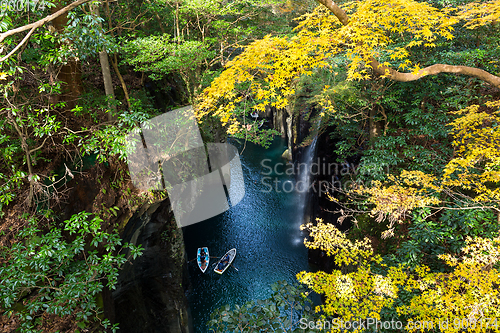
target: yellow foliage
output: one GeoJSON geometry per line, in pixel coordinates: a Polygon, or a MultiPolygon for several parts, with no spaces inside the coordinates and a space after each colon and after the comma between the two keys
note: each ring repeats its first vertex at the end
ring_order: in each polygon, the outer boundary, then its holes
{"type": "Polygon", "coordinates": [[[460,7],[460,10],[457,16],[460,19],[466,22],[465,25],[467,28],[472,29],[492,23],[497,22],[500,18],[500,0],[494,0],[496,1],[482,2],[473,2],[464,6],[460,7]]]}
{"type": "Polygon", "coordinates": [[[454,271],[450,273],[432,273],[427,274],[430,284],[427,288],[423,289],[421,294],[413,298],[408,306],[398,308],[398,313],[412,316],[414,321],[430,321],[434,323],[442,323],[442,332],[458,332],[466,330],[474,332],[500,331],[500,327],[494,321],[500,318],[500,296],[497,286],[500,281],[500,272],[492,267],[500,258],[500,239],[467,238],[467,244],[462,250],[463,256],[459,258],[448,255],[440,255],[441,259],[445,260],[448,265],[454,267],[454,271]]]}
{"type": "MultiPolygon", "coordinates": [[[[326,65],[325,59],[328,55],[318,52],[314,42],[305,36],[285,37],[275,37],[267,36],[254,42],[247,47],[243,53],[227,64],[227,68],[202,94],[196,108],[199,119],[210,114],[220,118],[223,125],[237,121],[237,116],[244,116],[244,114],[235,115],[236,109],[235,99],[239,99],[238,104],[243,104],[245,113],[250,113],[246,108],[247,103],[251,104],[254,111],[265,111],[266,105],[278,108],[285,108],[288,104],[288,100],[295,92],[293,85],[295,79],[302,75],[308,75],[315,69],[326,65]],[[244,89],[239,88],[245,83],[249,86],[244,89]]],[[[228,133],[234,133],[241,127],[231,124],[228,133]]]]}
{"type": "MultiPolygon", "coordinates": [[[[452,27],[457,21],[450,13],[439,10],[426,3],[412,0],[365,0],[347,3],[344,7],[350,18],[349,24],[343,25],[323,6],[319,6],[311,13],[306,14],[299,18],[295,37],[274,37],[268,36],[247,46],[244,52],[228,63],[226,69],[201,95],[196,108],[199,120],[210,114],[219,118],[225,126],[240,119],[253,110],[258,111],[265,111],[266,107],[286,108],[291,96],[295,93],[294,86],[297,78],[303,75],[310,75],[319,68],[327,68],[335,75],[333,70],[327,63],[328,59],[342,52],[349,58],[347,80],[360,80],[369,78],[371,74],[371,58],[379,59],[383,52],[400,68],[415,72],[421,68],[417,64],[413,64],[408,58],[412,47],[435,47],[435,41],[439,38],[452,39],[452,27]],[[395,36],[404,36],[406,46],[396,46],[395,36]]],[[[335,112],[333,105],[326,99],[319,102],[325,113],[335,112]]],[[[232,126],[232,132],[237,131],[238,126],[232,126]]]]}
{"type": "MultiPolygon", "coordinates": [[[[466,21],[466,26],[471,28],[495,21],[500,17],[500,0],[483,3],[472,3],[464,7],[440,10],[426,2],[411,0],[363,0],[346,3],[343,7],[349,18],[349,23],[345,26],[324,6],[319,6],[311,13],[307,13],[299,18],[295,37],[275,37],[267,36],[248,45],[244,52],[228,63],[226,68],[200,96],[195,109],[200,120],[208,115],[218,117],[231,134],[246,128],[232,123],[239,122],[253,110],[263,112],[267,107],[286,108],[295,92],[294,86],[299,76],[310,75],[320,68],[327,68],[335,75],[333,70],[328,64],[328,60],[341,52],[349,59],[347,66],[347,80],[362,80],[370,78],[372,71],[372,60],[391,59],[381,63],[416,74],[422,68],[409,59],[411,50],[416,47],[435,48],[438,38],[453,39],[453,25],[462,20],[466,21]]],[[[336,112],[329,100],[318,98],[319,104],[324,109],[323,114],[336,112]]],[[[389,68],[384,76],[390,76],[389,68]]]]}
{"type": "MultiPolygon", "coordinates": [[[[422,330],[415,323],[428,323],[433,328],[445,332],[460,332],[466,329],[475,332],[496,332],[500,330],[497,321],[500,317],[500,303],[498,285],[500,281],[500,272],[493,266],[500,260],[500,237],[495,239],[468,238],[465,246],[462,250],[462,257],[456,258],[449,255],[440,256],[453,270],[449,273],[434,273],[426,266],[418,266],[413,271],[399,265],[388,267],[385,275],[373,273],[373,265],[385,266],[380,257],[374,254],[368,242],[360,246],[349,240],[333,226],[327,226],[320,219],[315,227],[310,224],[305,227],[311,231],[312,241],[305,241],[306,246],[310,248],[318,248],[336,256],[349,256],[348,251],[332,251],[332,249],[347,249],[357,252],[362,251],[360,258],[347,274],[335,269],[331,274],[323,272],[302,272],[297,275],[298,279],[316,292],[325,296],[324,304],[317,307],[315,311],[321,311],[327,316],[337,316],[344,321],[373,318],[380,320],[382,310],[392,308],[402,317],[407,319],[404,329],[413,332],[422,330]],[[404,290],[406,298],[394,303],[404,290]]],[[[341,262],[354,262],[350,259],[341,262]]]]}
{"type": "Polygon", "coordinates": [[[459,260],[465,264],[476,267],[476,269],[483,268],[491,268],[495,264],[500,261],[500,237],[493,239],[475,238],[467,237],[466,242],[467,246],[462,249],[463,256],[459,259],[449,255],[441,255],[440,258],[446,261],[448,265],[457,267],[459,260]]]}
{"type": "Polygon", "coordinates": [[[389,229],[383,236],[391,236],[392,223],[404,221],[410,212],[416,208],[420,208],[438,205],[448,196],[459,192],[462,198],[466,198],[463,193],[468,192],[468,202],[477,202],[484,206],[498,206],[500,199],[500,101],[486,103],[483,107],[474,105],[456,112],[461,116],[449,124],[451,128],[450,133],[454,139],[455,154],[440,173],[438,169],[435,175],[426,174],[420,171],[404,171],[398,176],[389,175],[386,183],[375,181],[371,183],[369,187],[363,186],[353,189],[348,193],[352,196],[361,196],[374,206],[371,211],[372,216],[376,216],[379,223],[389,218],[389,229]]]}
{"type": "Polygon", "coordinates": [[[353,242],[349,240],[333,225],[323,223],[319,218],[316,224],[308,224],[301,229],[309,229],[312,241],[304,241],[307,247],[313,249],[320,249],[333,256],[337,265],[354,265],[358,267],[353,273],[343,274],[337,270],[330,274],[323,272],[302,272],[297,275],[299,281],[306,284],[316,292],[326,296],[325,304],[317,307],[317,311],[323,310],[327,315],[337,314],[344,320],[352,320],[360,318],[380,318],[379,314],[382,308],[391,305],[398,291],[398,280],[393,281],[391,278],[372,273],[368,262],[380,263],[381,257],[373,254],[373,250],[368,239],[353,242]]]}
{"type": "Polygon", "coordinates": [[[451,123],[451,132],[454,136],[455,156],[444,169],[442,182],[443,186],[458,187],[475,191],[477,195],[474,199],[479,202],[498,202],[500,198],[499,184],[500,180],[500,109],[500,101],[486,103],[487,110],[476,105],[471,106],[458,112],[462,116],[451,123]]]}
{"type": "MultiPolygon", "coordinates": [[[[323,272],[300,272],[298,280],[326,297],[325,303],[315,310],[324,312],[326,316],[337,316],[343,321],[372,318],[379,319],[385,309],[390,309],[406,320],[404,329],[411,332],[430,330],[453,333],[466,331],[475,332],[499,332],[500,308],[500,274],[498,267],[500,260],[500,239],[468,238],[460,256],[445,254],[439,256],[450,268],[450,272],[433,272],[425,264],[412,270],[401,265],[388,267],[385,274],[375,274],[374,267],[382,268],[387,266],[379,256],[374,254],[368,240],[351,241],[332,225],[325,225],[321,220],[316,225],[309,224],[303,228],[310,230],[310,240],[304,240],[308,248],[320,249],[333,256],[337,265],[348,269],[348,274],[336,269],[330,274],[323,272]],[[425,328],[417,324],[427,323],[425,328]]],[[[390,176],[387,183],[375,182],[370,186],[351,190],[351,194],[364,195],[374,207],[372,211],[381,220],[388,216],[392,223],[403,220],[408,213],[415,208],[438,204],[444,197],[471,188],[477,193],[472,199],[493,205],[498,205],[498,182],[500,135],[500,101],[487,103],[483,106],[471,106],[458,112],[460,116],[450,124],[450,134],[454,137],[455,154],[445,168],[433,175],[417,171],[403,171],[398,177],[390,176]]]]}
{"type": "Polygon", "coordinates": [[[441,201],[434,194],[440,192],[440,188],[436,185],[437,179],[420,171],[403,171],[399,177],[389,176],[390,185],[385,185],[378,181],[373,181],[370,187],[360,186],[360,188],[352,190],[352,193],[368,196],[368,200],[374,207],[371,212],[372,216],[377,216],[377,221],[381,222],[388,216],[390,223],[389,229],[394,222],[402,222],[413,209],[437,204],[441,201]]]}
{"type": "Polygon", "coordinates": [[[326,252],[327,255],[335,257],[336,264],[343,265],[358,264],[360,260],[368,260],[372,254],[372,250],[369,239],[365,238],[365,240],[353,242],[347,239],[343,233],[337,229],[334,225],[322,223],[322,219],[318,219],[316,224],[309,223],[301,226],[301,230],[308,230],[312,241],[304,240],[306,247],[313,249],[320,249],[326,252]]]}
{"type": "Polygon", "coordinates": [[[390,59],[400,61],[397,67],[408,68],[416,73],[419,69],[418,65],[413,66],[408,58],[410,49],[416,46],[435,47],[434,41],[441,37],[452,39],[452,25],[456,23],[457,19],[445,12],[439,10],[426,3],[409,0],[366,0],[347,3],[343,9],[349,14],[349,24],[342,26],[326,8],[320,7],[312,13],[303,16],[297,28],[299,34],[303,34],[323,40],[328,39],[344,46],[343,50],[350,59],[348,66],[348,79],[364,79],[367,73],[367,66],[371,62],[371,58],[380,58],[380,49],[389,54],[390,59]],[[390,47],[396,43],[393,37],[403,35],[408,41],[404,47],[390,47]]]}

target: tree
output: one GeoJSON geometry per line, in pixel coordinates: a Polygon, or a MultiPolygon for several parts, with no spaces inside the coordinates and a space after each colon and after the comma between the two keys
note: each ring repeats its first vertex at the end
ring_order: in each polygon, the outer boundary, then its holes
{"type": "MultiPolygon", "coordinates": [[[[65,14],[71,10],[81,5],[90,1],[91,0],[78,0],[58,10],[52,14],[45,17],[33,23],[27,24],[17,28],[11,29],[7,31],[0,34],[0,43],[4,41],[8,37],[27,30],[30,30],[20,43],[17,44],[6,56],[2,57],[0,62],[7,60],[11,56],[25,44],[36,30],[41,27],[46,23],[54,20],[65,14]]],[[[42,10],[46,7],[43,7],[42,10]]]]}
{"type": "MultiPolygon", "coordinates": [[[[60,227],[54,226],[42,233],[42,223],[33,217],[28,217],[28,225],[17,236],[21,239],[10,247],[1,247],[2,256],[5,260],[0,266],[0,275],[2,279],[0,290],[2,301],[1,308],[10,316],[19,318],[21,332],[30,332],[42,326],[45,319],[44,314],[56,315],[61,317],[75,315],[79,328],[92,326],[102,312],[97,303],[97,296],[105,286],[113,290],[116,283],[119,269],[127,260],[124,255],[115,253],[122,244],[117,233],[108,233],[102,230],[102,219],[86,212],[82,212],[73,216],[60,227]],[[68,232],[74,239],[69,241],[63,237],[62,232],[68,232]]],[[[130,248],[133,259],[141,253],[141,249],[129,244],[124,244],[122,248],[130,248]]],[[[112,327],[115,332],[118,325],[111,325],[107,318],[100,323],[105,328],[112,327]]]]}
{"type": "Polygon", "coordinates": [[[136,71],[146,72],[154,80],[161,80],[170,75],[180,75],[186,88],[187,102],[194,103],[199,93],[206,85],[234,55],[240,52],[242,46],[255,39],[263,37],[265,33],[275,30],[282,32],[289,32],[288,21],[289,15],[280,9],[284,6],[284,0],[252,1],[242,1],[238,0],[230,3],[198,1],[165,1],[163,7],[157,9],[172,22],[172,31],[158,36],[154,34],[147,37],[140,36],[131,38],[125,47],[128,63],[134,66],[136,71]]]}
{"type": "MultiPolygon", "coordinates": [[[[498,323],[500,298],[496,287],[500,277],[500,273],[496,264],[499,259],[499,239],[468,238],[460,256],[440,255],[440,259],[444,260],[449,268],[444,272],[434,272],[424,264],[412,268],[401,264],[397,265],[373,253],[369,240],[352,242],[332,225],[319,221],[316,225],[310,224],[303,227],[311,231],[311,240],[306,242],[307,247],[321,249],[332,256],[341,269],[336,269],[331,273],[319,272],[315,273],[305,272],[298,273],[298,279],[325,297],[325,303],[317,308],[325,316],[338,316],[338,322],[361,320],[372,325],[364,328],[381,330],[390,328],[376,323],[389,323],[395,320],[401,322],[401,326],[396,328],[411,331],[435,330],[445,332],[459,332],[466,329],[476,332],[499,331],[498,323]]],[[[333,331],[341,331],[338,325],[333,331]]]]}
{"type": "MultiPolygon", "coordinates": [[[[365,2],[348,9],[355,13],[349,21],[348,14],[331,0],[318,0],[339,19],[343,26],[338,32],[340,36],[352,34],[347,41],[351,41],[352,48],[348,48],[347,52],[355,56],[350,65],[353,79],[367,73],[365,69],[358,70],[359,65],[369,65],[376,73],[394,80],[407,82],[417,80],[427,75],[433,75],[441,73],[454,73],[476,77],[497,87],[500,87],[500,77],[491,74],[483,70],[466,66],[457,66],[442,64],[436,64],[423,68],[418,65],[412,67],[412,62],[408,61],[409,49],[415,46],[435,47],[435,41],[438,36],[450,39],[454,38],[450,32],[457,20],[468,17],[467,12],[469,7],[462,7],[457,16],[451,15],[444,10],[439,10],[424,3],[400,1],[374,2],[365,2]],[[378,45],[383,46],[395,44],[395,40],[389,39],[381,32],[385,31],[393,31],[404,34],[409,33],[413,35],[409,43],[401,47],[386,51],[391,59],[399,62],[397,67],[403,69],[407,68],[411,69],[412,73],[402,73],[390,68],[388,62],[381,63],[375,59],[379,54],[372,48],[378,45]],[[402,9],[396,13],[395,8],[402,9]]],[[[492,21],[481,20],[482,24],[488,24],[492,21]]],[[[495,9],[497,2],[490,3],[495,9]]],[[[489,17],[494,18],[495,14],[489,17]]]]}
{"type": "MultiPolygon", "coordinates": [[[[116,105],[113,104],[115,97],[110,68],[108,54],[105,47],[99,52],[99,56],[105,89],[105,92],[110,102],[109,109],[116,112],[116,105]]],[[[99,7],[91,4],[91,10],[96,20],[100,20],[99,7]]],[[[113,120],[113,116],[111,112],[108,112],[108,120],[111,121],[113,120]]],[[[102,29],[102,25],[100,22],[98,25],[100,29],[102,29]]]]}
{"type": "MultiPolygon", "coordinates": [[[[440,39],[453,40],[451,32],[460,21],[478,15],[477,9],[490,10],[495,14],[496,1],[482,7],[471,5],[451,9],[438,9],[426,3],[407,1],[367,1],[352,3],[343,9],[333,2],[324,0],[313,13],[304,15],[296,29],[297,35],[290,37],[267,37],[250,45],[245,52],[233,60],[225,71],[205,90],[203,99],[198,105],[198,114],[200,118],[211,115],[219,118],[230,134],[247,132],[245,120],[250,108],[262,112],[266,106],[281,108],[287,107],[292,100],[300,77],[326,71],[336,75],[335,57],[344,54],[347,61],[346,80],[370,79],[372,74],[394,81],[415,81],[425,76],[441,73],[456,73],[472,76],[499,88],[500,78],[482,69],[459,65],[436,64],[422,68],[412,57],[411,51],[418,54],[418,48],[435,48],[440,39]],[[408,73],[397,72],[393,67],[412,70],[408,73]]],[[[459,195],[463,200],[459,205],[473,207],[475,201],[481,201],[480,207],[498,209],[498,199],[496,195],[498,178],[496,170],[497,158],[494,152],[497,146],[496,118],[490,114],[498,106],[493,102],[488,102],[489,112],[478,112],[478,106],[471,106],[459,114],[473,113],[458,119],[449,125],[456,127],[455,138],[461,140],[459,156],[443,166],[445,179],[438,181],[435,175],[426,174],[415,170],[403,173],[398,181],[393,179],[393,185],[386,186],[379,182],[370,187],[353,190],[351,194],[365,194],[369,197],[368,201],[376,206],[372,213],[379,214],[379,221],[383,220],[388,213],[391,218],[388,233],[394,222],[416,207],[421,207],[441,202],[433,193],[447,194],[451,197],[459,195]],[[464,190],[472,189],[477,193],[472,196],[464,190]],[[483,128],[484,125],[493,125],[492,130],[483,128]],[[470,133],[471,126],[476,127],[476,133],[470,133]]],[[[317,106],[322,108],[321,116],[337,114],[333,96],[339,89],[325,85],[312,100],[317,106]]],[[[465,23],[468,28],[489,23],[481,18],[465,23]]],[[[371,128],[378,123],[370,119],[371,128]]]]}
{"type": "Polygon", "coordinates": [[[352,189],[348,194],[358,203],[364,199],[374,206],[371,212],[380,222],[389,219],[388,234],[392,234],[394,224],[399,223],[406,219],[412,210],[418,208],[431,207],[441,210],[446,208],[455,209],[456,205],[465,209],[487,209],[500,213],[498,186],[500,175],[498,171],[498,157],[499,132],[496,125],[500,120],[498,116],[500,102],[487,102],[481,111],[479,105],[473,105],[457,112],[460,116],[450,123],[455,154],[441,170],[436,170],[433,175],[419,171],[409,171],[403,170],[399,176],[393,176],[389,178],[390,184],[385,184],[380,181],[375,181],[369,186],[362,186],[356,189],[352,189]]]}
{"type": "MultiPolygon", "coordinates": [[[[371,79],[371,73],[395,81],[405,82],[414,81],[429,75],[444,73],[455,73],[475,77],[496,87],[500,87],[500,78],[482,69],[467,66],[435,64],[422,68],[412,56],[411,51],[416,49],[435,48],[440,39],[449,40],[453,39],[453,26],[465,18],[469,7],[459,7],[452,10],[438,9],[428,4],[414,1],[365,1],[352,3],[343,8],[329,0],[319,1],[323,6],[319,7],[312,13],[302,16],[296,29],[297,35],[290,37],[267,37],[250,45],[244,52],[228,65],[226,70],[207,88],[198,108],[200,118],[209,114],[218,117],[231,134],[245,130],[241,123],[243,119],[241,109],[250,107],[257,111],[261,111],[268,105],[280,108],[287,106],[295,92],[294,88],[299,77],[312,74],[320,69],[328,69],[333,76],[336,70],[329,64],[333,57],[343,55],[347,58],[347,80],[371,79]],[[406,73],[395,71],[393,67],[411,71],[406,73]]],[[[325,93],[317,95],[317,104],[329,113],[335,112],[335,107],[325,93]]],[[[330,88],[325,85],[324,92],[330,88]]]]}
{"type": "MultiPolygon", "coordinates": [[[[103,318],[100,303],[101,290],[114,287],[119,268],[125,261],[121,243],[116,226],[101,226],[102,222],[117,214],[117,207],[109,204],[97,205],[92,212],[78,212],[65,221],[60,218],[61,206],[67,197],[68,182],[79,175],[74,162],[90,155],[96,158],[96,163],[111,164],[118,169],[122,168],[125,155],[124,138],[136,124],[149,118],[155,112],[139,100],[131,100],[129,110],[121,110],[112,123],[106,120],[105,112],[110,108],[105,97],[95,91],[82,96],[81,86],[72,85],[60,75],[65,66],[73,68],[67,73],[77,79],[79,72],[73,70],[79,61],[93,60],[102,49],[115,53],[116,46],[99,25],[100,20],[88,10],[87,1],[77,1],[69,4],[43,2],[45,9],[38,2],[33,9],[33,2],[16,2],[23,10],[3,8],[0,18],[2,29],[2,61],[0,65],[0,160],[0,215],[2,219],[0,237],[2,260],[0,267],[2,320],[9,316],[22,332],[31,332],[43,329],[52,321],[70,321],[77,317],[77,327],[93,329],[112,328],[110,321],[103,318]],[[65,92],[76,99],[60,98],[65,92]],[[56,175],[59,165],[63,171],[56,175]]],[[[127,170],[116,170],[116,179],[111,182],[115,189],[119,188],[127,170]]],[[[132,246],[130,250],[137,256],[142,251],[132,246]]],[[[140,198],[130,192],[123,193],[127,197],[140,198]]],[[[121,25],[129,26],[128,20],[121,25]]]]}
{"type": "Polygon", "coordinates": [[[167,74],[174,72],[179,73],[185,84],[188,94],[188,102],[192,102],[197,93],[201,83],[202,68],[205,61],[213,55],[213,51],[210,50],[208,45],[198,41],[185,41],[180,43],[176,43],[167,35],[157,37],[153,36],[135,39],[126,45],[124,49],[128,56],[128,62],[135,67],[135,71],[151,72],[150,77],[154,79],[161,79],[167,74]]]}
{"type": "MultiPolygon", "coordinates": [[[[325,274],[329,282],[335,276],[336,285],[324,281],[316,282],[313,274],[304,273],[298,278],[328,296],[325,310],[349,317],[353,315],[350,309],[340,304],[339,291],[342,286],[339,281],[351,281],[351,296],[360,302],[367,299],[379,306],[373,310],[381,318],[397,317],[412,323],[430,321],[441,331],[458,331],[466,325],[473,331],[498,330],[497,324],[487,327],[480,325],[486,316],[496,323],[498,295],[493,290],[499,274],[494,265],[485,267],[481,256],[476,249],[484,246],[485,254],[493,256],[488,260],[495,261],[495,237],[499,230],[492,212],[498,213],[498,182],[496,148],[498,144],[497,122],[498,102],[485,95],[486,102],[481,106],[469,102],[468,106],[454,112],[454,118],[448,125],[454,153],[441,167],[427,172],[419,170],[403,170],[399,176],[389,175],[385,182],[376,181],[368,185],[346,190],[347,198],[353,205],[334,199],[343,206],[342,212],[350,212],[350,217],[357,218],[363,210],[371,207],[370,215],[378,222],[388,221],[388,228],[382,233],[381,238],[395,237],[404,238],[399,244],[399,248],[377,262],[357,265],[352,273],[336,271],[332,276],[325,274]],[[377,302],[365,289],[366,285],[362,280],[370,281],[370,275],[360,275],[366,271],[379,274],[393,281],[392,286],[400,294],[388,293],[377,302]],[[407,235],[399,235],[406,229],[407,235]],[[450,324],[445,327],[437,323],[450,324]],[[474,216],[482,211],[481,217],[474,216]]],[[[400,73],[390,69],[388,64],[377,65],[373,58],[362,58],[363,63],[372,65],[375,72],[394,81],[413,81],[425,75],[447,72],[470,75],[498,87],[498,77],[467,66],[433,65],[422,69],[414,68],[413,76],[400,73]]],[[[312,243],[323,249],[329,244],[327,237],[311,234],[317,241],[312,243]]],[[[467,11],[477,5],[473,4],[462,8],[456,19],[468,17],[467,11]]],[[[465,26],[476,27],[487,22],[472,20],[465,26]]],[[[493,9],[494,2],[484,7],[493,9]]],[[[409,330],[423,329],[407,326],[409,330]]]]}

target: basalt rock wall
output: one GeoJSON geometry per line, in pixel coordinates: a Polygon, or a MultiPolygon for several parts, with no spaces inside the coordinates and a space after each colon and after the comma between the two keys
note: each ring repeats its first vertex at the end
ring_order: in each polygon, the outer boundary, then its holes
{"type": "Polygon", "coordinates": [[[186,275],[184,245],[182,233],[175,223],[170,205],[167,198],[165,201],[144,205],[129,221],[124,231],[123,239],[142,246],[144,250],[143,255],[126,264],[119,277],[116,290],[112,294],[115,318],[124,332],[150,333],[187,333],[191,332],[188,319],[188,304],[184,293],[183,282],[186,275]]]}
{"type": "Polygon", "coordinates": [[[281,137],[287,139],[287,151],[283,157],[295,162],[300,161],[303,148],[304,148],[302,144],[310,132],[310,118],[312,113],[314,113],[310,106],[305,103],[308,96],[299,96],[289,102],[291,103],[285,108],[280,109],[273,107],[267,107],[265,112],[259,114],[259,116],[264,118],[270,128],[274,129],[280,133],[281,137]]]}
{"type": "MultiPolygon", "coordinates": [[[[115,291],[105,289],[101,292],[104,316],[112,322],[119,324],[120,332],[135,333],[189,333],[188,306],[183,287],[187,275],[184,256],[184,244],[182,232],[177,228],[168,199],[151,199],[140,195],[131,182],[125,175],[126,164],[116,161],[111,161],[108,165],[98,164],[82,173],[77,173],[67,184],[68,189],[66,203],[60,207],[62,218],[67,219],[73,214],[83,211],[99,213],[104,220],[103,227],[109,231],[117,229],[123,241],[143,246],[143,255],[134,259],[129,256],[129,260],[120,271],[115,291]],[[116,214],[103,214],[112,207],[117,208],[116,214]]],[[[123,248],[122,253],[128,255],[123,248]]]]}

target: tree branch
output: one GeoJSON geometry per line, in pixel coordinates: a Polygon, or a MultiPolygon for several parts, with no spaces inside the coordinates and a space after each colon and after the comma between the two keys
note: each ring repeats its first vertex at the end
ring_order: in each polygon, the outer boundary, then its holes
{"type": "Polygon", "coordinates": [[[346,12],[331,0],[316,0],[320,3],[329,9],[339,20],[343,25],[347,25],[349,21],[346,12]]]}
{"type": "MultiPolygon", "coordinates": [[[[416,74],[410,73],[403,73],[384,65],[379,62],[372,57],[370,63],[374,71],[378,74],[385,75],[392,80],[402,82],[409,82],[417,80],[427,75],[435,75],[441,73],[452,73],[465,75],[475,77],[500,89],[500,78],[481,69],[472,67],[441,64],[435,64],[419,70],[416,74]]],[[[329,9],[339,20],[343,25],[347,25],[349,22],[346,12],[331,0],[316,0],[329,9]]]]}
{"type": "Polygon", "coordinates": [[[50,15],[33,23],[29,24],[13,29],[12,29],[0,34],[0,43],[7,37],[27,30],[32,29],[34,30],[42,26],[46,23],[51,21],[58,17],[75,8],[87,2],[92,0],[78,0],[50,15]]]}
{"type": "MultiPolygon", "coordinates": [[[[24,45],[36,29],[36,27],[33,27],[29,32],[17,46],[10,52],[5,56],[0,59],[0,62],[2,62],[6,60],[15,53],[18,49],[24,45]]],[[[22,54],[22,51],[21,52],[22,54]]]]}
{"type": "Polygon", "coordinates": [[[401,73],[380,63],[372,58],[371,63],[370,63],[376,73],[383,75],[389,73],[389,78],[392,80],[402,82],[409,82],[417,80],[428,75],[435,75],[441,73],[452,73],[465,75],[475,77],[500,89],[500,78],[481,69],[472,67],[442,64],[435,64],[421,69],[416,73],[401,73]]]}
{"type": "Polygon", "coordinates": [[[41,145],[38,147],[34,148],[30,150],[29,149],[29,154],[30,154],[36,151],[41,149],[41,147],[42,149],[45,143],[48,138],[47,136],[43,141],[41,145]]]}

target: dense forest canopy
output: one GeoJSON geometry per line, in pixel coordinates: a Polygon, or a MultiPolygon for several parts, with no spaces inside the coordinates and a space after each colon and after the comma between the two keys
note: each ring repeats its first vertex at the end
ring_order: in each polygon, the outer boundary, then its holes
{"type": "Polygon", "coordinates": [[[0,2],[0,209],[0,293],[3,325],[26,332],[52,330],[53,318],[72,323],[66,331],[118,327],[103,317],[98,298],[103,288],[113,288],[119,269],[126,260],[141,254],[141,248],[120,242],[119,225],[110,222],[115,216],[166,196],[160,192],[140,192],[132,187],[126,166],[125,136],[142,122],[178,106],[193,104],[205,141],[219,141],[229,134],[266,146],[276,131],[248,121],[251,113],[265,114],[268,110],[285,110],[290,116],[308,120],[319,133],[336,141],[334,159],[355,161],[356,169],[340,180],[357,186],[324,185],[331,200],[337,202],[340,220],[319,220],[302,226],[311,233],[304,245],[332,257],[336,265],[332,271],[302,272],[296,277],[304,286],[275,285],[273,297],[258,304],[217,311],[211,324],[215,330],[229,332],[258,330],[299,331],[298,317],[284,318],[280,308],[295,311],[309,320],[352,319],[402,320],[410,331],[427,330],[409,324],[417,322],[450,323],[431,328],[436,331],[459,332],[466,323],[470,331],[499,331],[497,320],[500,316],[499,282],[500,164],[500,68],[500,1],[410,0],[373,0],[351,1],[239,0],[49,1],[13,0],[0,2]],[[119,207],[103,199],[98,204],[69,213],[63,208],[71,181],[83,174],[87,161],[112,173],[113,177],[99,177],[124,203],[119,207]],[[323,304],[313,309],[303,296],[305,286],[323,295],[323,304]],[[334,223],[351,220],[354,225],[348,232],[340,232],[334,223]]]}

